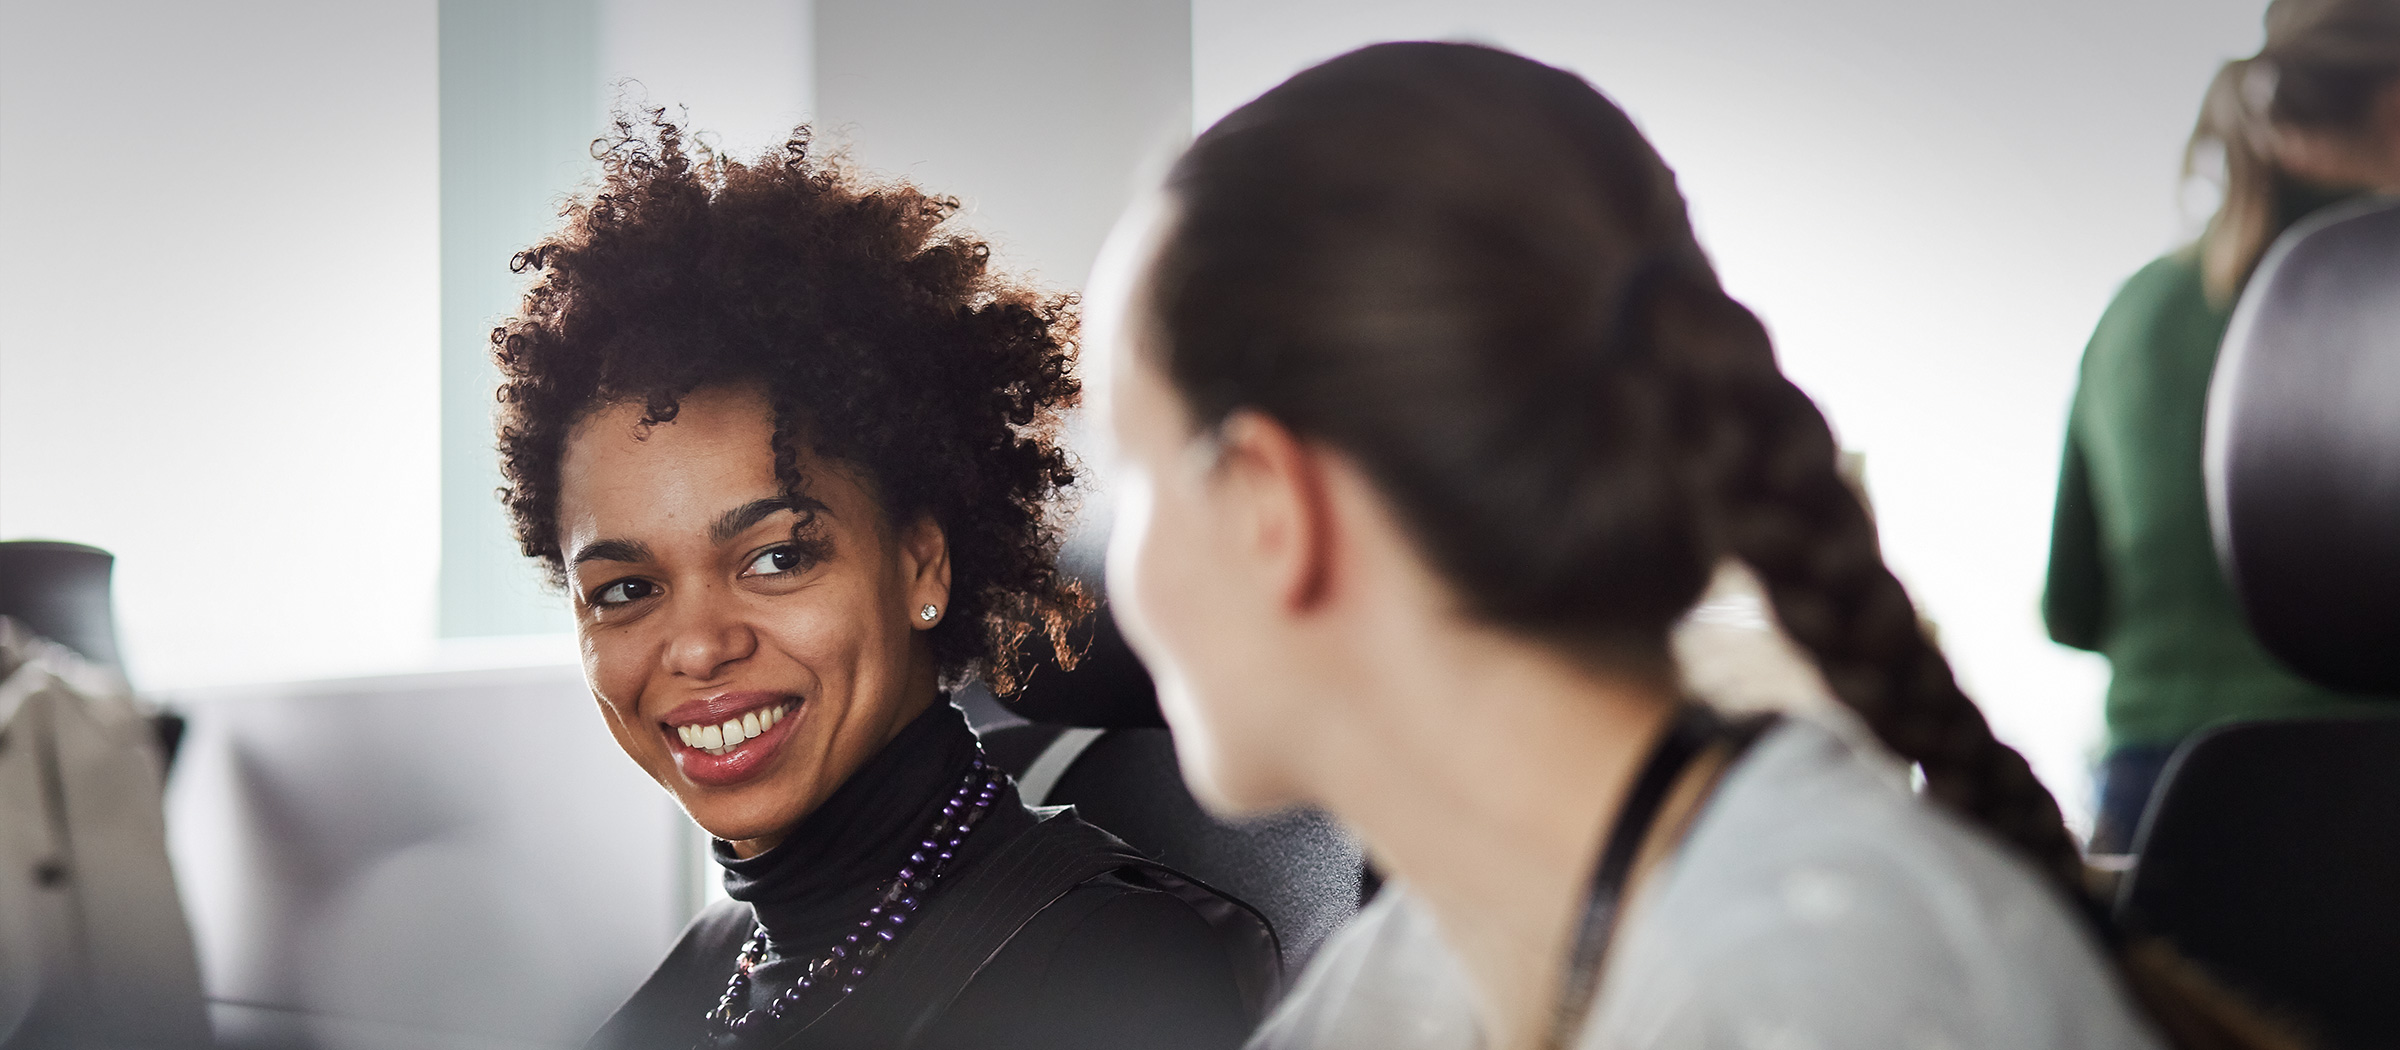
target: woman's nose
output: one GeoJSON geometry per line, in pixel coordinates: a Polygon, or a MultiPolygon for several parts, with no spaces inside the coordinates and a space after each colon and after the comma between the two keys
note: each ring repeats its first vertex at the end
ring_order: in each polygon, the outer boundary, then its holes
{"type": "Polygon", "coordinates": [[[664,669],[674,676],[700,681],[708,681],[719,677],[728,666],[749,657],[756,650],[756,634],[747,622],[712,598],[722,597],[703,592],[689,597],[679,609],[663,655],[664,669]]]}

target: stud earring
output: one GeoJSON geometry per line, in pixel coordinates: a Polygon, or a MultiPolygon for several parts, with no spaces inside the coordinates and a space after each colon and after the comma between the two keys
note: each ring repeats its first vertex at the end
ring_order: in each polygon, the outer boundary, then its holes
{"type": "Polygon", "coordinates": [[[926,604],[920,608],[919,613],[920,619],[929,623],[935,620],[939,613],[938,607],[932,604],[926,604]]]}

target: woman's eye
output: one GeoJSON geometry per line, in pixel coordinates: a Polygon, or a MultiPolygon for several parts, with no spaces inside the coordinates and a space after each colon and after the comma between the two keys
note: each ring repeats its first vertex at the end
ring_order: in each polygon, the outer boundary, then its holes
{"type": "Polygon", "coordinates": [[[781,546],[762,551],[744,571],[743,576],[754,576],[776,575],[790,572],[803,566],[804,559],[800,551],[790,546],[781,546]]]}
{"type": "Polygon", "coordinates": [[[628,604],[653,595],[658,591],[656,585],[646,580],[628,579],[607,584],[595,593],[593,600],[595,605],[612,606],[628,604]]]}

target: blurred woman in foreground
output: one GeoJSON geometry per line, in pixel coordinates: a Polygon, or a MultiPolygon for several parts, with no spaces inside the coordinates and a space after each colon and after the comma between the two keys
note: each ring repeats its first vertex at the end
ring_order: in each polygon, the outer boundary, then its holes
{"type": "Polygon", "coordinates": [[[2105,707],[2109,750],[2102,764],[2094,852],[2127,852],[2156,780],[2178,743],[2209,724],[2226,720],[2320,714],[2364,701],[2299,679],[2269,655],[2247,628],[2214,550],[2202,474],[2202,448],[2209,383],[2237,296],[2276,236],[2312,211],[2368,190],[2400,191],[2400,0],[2276,0],[2266,13],[2267,43],[2258,56],[2226,64],[2210,88],[2192,144],[2193,161],[2221,153],[2225,170],[2224,200],[2199,243],[2155,261],[2127,281],[2106,311],[2085,352],[2066,439],[2044,603],[2045,620],[2055,641],[2106,654],[2113,670],[2105,707]]]}
{"type": "Polygon", "coordinates": [[[1253,1044],[1270,1047],[2127,1047],[2273,1044],[2147,946],[2115,944],[2082,901],[2080,857],[2049,794],[1960,691],[1889,570],[1819,412],[1778,370],[1764,328],[1721,290],[1693,235],[1671,173],[1622,113],[1576,76],[1497,51],[1463,45],[1390,44],[1355,52],[1300,74],[1214,125],[1178,162],[1162,200],[1126,225],[1093,292],[1120,496],[1109,578],[1118,617],[1151,667],[1195,791],[1222,812],[1320,804],[1356,827],[1397,882],[1324,950],[1253,1044]],[[1724,560],[1738,560],[1765,582],[1776,615],[1881,747],[1800,719],[1732,722],[1685,698],[1667,636],[1724,560]],[[1924,770],[1923,798],[1882,747],[1924,770]]]}

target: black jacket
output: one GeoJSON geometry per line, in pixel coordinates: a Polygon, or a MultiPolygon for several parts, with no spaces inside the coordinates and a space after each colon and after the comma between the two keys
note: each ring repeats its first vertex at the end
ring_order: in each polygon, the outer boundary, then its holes
{"type": "MultiPolygon", "coordinates": [[[[773,850],[744,860],[717,844],[729,895],[694,920],[656,971],[592,1039],[588,1050],[682,1050],[693,1046],[977,1048],[1221,1050],[1238,1046],[1257,1020],[1278,977],[1273,937],[1254,911],[1141,856],[1065,812],[1028,810],[1009,786],[974,830],[885,964],[813,1021],[799,1017],[726,1042],[706,1016],[724,994],[742,944],[760,923],[774,945],[805,958],[842,937],[904,861],[981,751],[957,709],[940,703],[910,724],[773,850]]],[[[790,986],[797,971],[771,960],[758,968],[749,997],[761,1003],[790,986]]]]}

